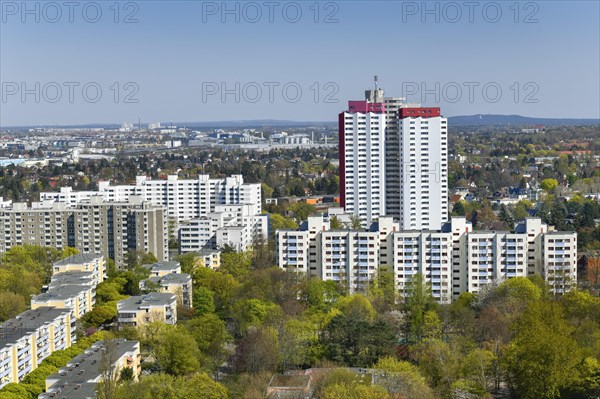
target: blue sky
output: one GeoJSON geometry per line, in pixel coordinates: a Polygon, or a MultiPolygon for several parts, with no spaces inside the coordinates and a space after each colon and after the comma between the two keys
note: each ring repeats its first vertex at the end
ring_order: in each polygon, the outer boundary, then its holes
{"type": "Polygon", "coordinates": [[[235,2],[161,1],[118,2],[116,8],[113,1],[77,2],[72,11],[61,2],[28,2],[29,14],[19,2],[1,1],[0,29],[0,126],[141,121],[204,121],[262,119],[282,119],[304,121],[334,121],[349,99],[362,99],[364,89],[371,87],[375,73],[388,96],[408,95],[410,101],[441,107],[445,116],[487,113],[549,117],[600,118],[600,6],[598,1],[480,2],[464,2],[361,1],[235,2]]]}

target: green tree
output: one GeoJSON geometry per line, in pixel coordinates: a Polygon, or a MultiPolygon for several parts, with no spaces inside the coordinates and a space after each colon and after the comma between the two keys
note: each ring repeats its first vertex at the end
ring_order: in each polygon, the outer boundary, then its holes
{"type": "Polygon", "coordinates": [[[330,360],[351,366],[360,367],[366,367],[376,362],[380,357],[390,355],[395,351],[396,338],[389,324],[383,321],[370,322],[342,314],[338,314],[332,318],[325,328],[321,338],[321,342],[324,346],[326,357],[330,360]]]}
{"type": "Polygon", "coordinates": [[[479,387],[485,391],[490,387],[493,371],[495,357],[494,353],[488,350],[478,348],[474,348],[468,353],[462,361],[462,374],[469,379],[475,382],[479,387]]]}
{"type": "Polygon", "coordinates": [[[349,384],[334,384],[325,388],[322,398],[325,399],[392,399],[388,393],[383,387],[377,386],[369,386],[356,383],[349,384]]]}
{"type": "Polygon", "coordinates": [[[504,299],[514,299],[523,302],[527,302],[536,301],[540,299],[542,295],[542,290],[526,277],[514,277],[516,278],[511,278],[504,281],[498,286],[495,293],[504,299]]]}
{"type": "Polygon", "coordinates": [[[25,300],[23,296],[15,293],[6,291],[2,291],[0,294],[0,322],[13,318],[22,312],[27,308],[25,300]]]}
{"type": "Polygon", "coordinates": [[[351,218],[351,226],[350,226],[352,230],[358,230],[362,229],[362,224],[361,220],[358,216],[354,215],[351,218]]]}
{"type": "Polygon", "coordinates": [[[229,399],[229,392],[224,386],[216,382],[203,373],[197,373],[188,377],[177,377],[165,374],[154,374],[147,376],[143,376],[136,382],[131,381],[120,386],[117,393],[116,399],[192,399],[229,399]]]}
{"type": "Polygon", "coordinates": [[[274,371],[277,365],[279,349],[278,333],[271,327],[261,326],[250,328],[247,333],[238,344],[234,363],[234,367],[237,372],[246,372],[252,374],[256,374],[262,371],[274,371]]]}
{"type": "Polygon", "coordinates": [[[453,207],[452,210],[452,214],[456,216],[465,216],[466,214],[465,208],[462,200],[461,200],[457,202],[456,202],[453,207]]]}
{"type": "Polygon", "coordinates": [[[312,215],[312,214],[316,213],[316,207],[307,203],[303,201],[292,203],[288,208],[295,216],[297,223],[307,220],[308,216],[312,215]]]}
{"type": "Polygon", "coordinates": [[[212,291],[205,287],[198,287],[194,289],[192,294],[193,296],[193,300],[194,308],[196,315],[201,316],[207,314],[213,313],[216,309],[214,301],[214,295],[212,291]]]}
{"type": "Polygon", "coordinates": [[[212,292],[216,311],[219,315],[224,316],[228,313],[230,303],[234,292],[238,288],[239,283],[232,275],[218,271],[215,271],[208,268],[197,268],[192,275],[194,288],[199,287],[204,287],[212,292]]]}
{"type": "Polygon", "coordinates": [[[379,359],[373,368],[385,372],[377,377],[378,384],[385,388],[392,398],[430,399],[434,399],[434,394],[424,378],[419,371],[417,367],[408,362],[399,360],[392,357],[384,357],[379,359]]]}
{"type": "Polygon", "coordinates": [[[212,345],[223,346],[230,338],[227,332],[225,322],[213,314],[206,314],[204,315],[193,319],[186,323],[186,326],[196,341],[199,349],[203,352],[207,351],[212,345]]]}
{"type": "Polygon", "coordinates": [[[165,326],[160,332],[158,336],[158,341],[154,345],[154,352],[159,366],[165,373],[176,376],[185,375],[199,370],[200,366],[199,360],[200,358],[200,352],[195,340],[187,331],[180,327],[165,326]]]}
{"type": "Polygon", "coordinates": [[[356,320],[371,322],[374,320],[376,314],[375,310],[369,300],[364,296],[360,294],[355,294],[340,299],[337,306],[346,317],[356,320]]]}
{"type": "Polygon", "coordinates": [[[189,399],[229,399],[229,394],[227,388],[211,379],[209,376],[204,373],[197,373],[190,378],[183,381],[178,385],[180,389],[179,397],[189,399]]]}
{"type": "Polygon", "coordinates": [[[440,340],[433,339],[423,341],[414,348],[414,356],[418,364],[421,371],[426,377],[431,385],[438,388],[442,391],[449,391],[451,384],[455,381],[458,374],[458,361],[456,351],[451,350],[448,344],[440,340]]]}
{"type": "Polygon", "coordinates": [[[565,321],[559,305],[555,303],[532,302],[514,326],[516,334],[507,351],[506,366],[510,381],[521,399],[552,399],[560,396],[561,389],[568,388],[574,384],[576,366],[582,361],[577,344],[571,337],[572,329],[565,321]]]}
{"type": "Polygon", "coordinates": [[[540,187],[547,192],[551,192],[558,187],[558,182],[557,180],[552,178],[541,180],[540,187]]]}
{"type": "Polygon", "coordinates": [[[240,335],[243,335],[248,328],[252,326],[259,326],[271,322],[280,318],[282,314],[281,308],[276,304],[258,299],[244,299],[235,303],[232,308],[232,315],[237,325],[237,330],[240,335]]]}
{"type": "Polygon", "coordinates": [[[84,315],[81,320],[90,326],[99,327],[104,324],[108,323],[117,317],[117,309],[116,302],[112,302],[103,305],[94,307],[92,311],[89,312],[84,315]]]}
{"type": "Polygon", "coordinates": [[[404,306],[406,314],[406,321],[404,331],[407,342],[419,342],[423,337],[423,332],[424,318],[426,311],[435,309],[435,302],[432,296],[430,284],[426,283],[421,273],[416,273],[406,287],[406,293],[404,306]]]}
{"type": "Polygon", "coordinates": [[[342,223],[341,222],[338,217],[334,215],[330,220],[330,229],[342,229],[343,227],[342,223]]]}
{"type": "Polygon", "coordinates": [[[288,229],[295,230],[300,226],[294,221],[295,220],[276,213],[273,213],[269,215],[272,230],[275,231],[284,229],[288,229]]]}
{"type": "Polygon", "coordinates": [[[249,272],[252,265],[252,257],[250,253],[244,252],[228,252],[221,254],[221,262],[220,271],[230,274],[236,278],[245,275],[249,272]]]}

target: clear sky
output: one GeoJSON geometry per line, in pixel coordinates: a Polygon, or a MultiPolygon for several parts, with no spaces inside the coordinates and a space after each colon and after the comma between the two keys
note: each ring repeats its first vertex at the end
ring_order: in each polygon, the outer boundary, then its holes
{"type": "Polygon", "coordinates": [[[0,126],[47,124],[70,124],[151,121],[210,121],[263,119],[279,119],[303,121],[335,121],[348,100],[362,99],[364,90],[373,86],[373,75],[379,75],[379,84],[389,96],[407,96],[409,101],[440,107],[445,116],[491,113],[541,117],[600,118],[600,1],[459,1],[455,2],[389,1],[205,2],[199,1],[75,2],[26,2],[1,0],[0,41],[0,126]]]}

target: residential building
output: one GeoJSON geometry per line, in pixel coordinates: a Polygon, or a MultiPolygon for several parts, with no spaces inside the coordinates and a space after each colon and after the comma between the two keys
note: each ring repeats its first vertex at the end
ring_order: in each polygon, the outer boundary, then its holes
{"type": "Polygon", "coordinates": [[[448,220],[448,147],[447,119],[442,117],[439,108],[409,108],[403,107],[398,110],[399,158],[400,165],[399,182],[400,188],[397,192],[400,200],[400,215],[388,214],[397,218],[402,230],[417,229],[436,229],[448,220]]]}
{"type": "Polygon", "coordinates": [[[123,339],[115,339],[110,341],[99,341],[95,343],[82,354],[75,357],[56,373],[46,378],[46,392],[39,395],[37,399],[50,399],[54,398],[71,399],[95,399],[97,386],[105,376],[102,367],[109,367],[117,379],[124,368],[130,368],[133,373],[133,380],[137,379],[141,372],[141,362],[140,345],[138,341],[130,341],[123,339]]]}
{"type": "Polygon", "coordinates": [[[169,274],[174,273],[181,273],[181,266],[179,262],[175,261],[162,261],[151,264],[142,265],[142,267],[148,269],[151,277],[162,277],[169,274]]]}
{"type": "Polygon", "coordinates": [[[75,320],[71,318],[71,312],[67,309],[61,309],[49,307],[41,307],[21,313],[15,318],[0,324],[0,384],[0,388],[9,383],[18,383],[30,372],[36,369],[45,358],[55,351],[69,348],[76,340],[75,320]]]}
{"type": "Polygon", "coordinates": [[[221,259],[221,252],[217,250],[203,250],[198,253],[198,255],[202,260],[204,266],[214,270],[220,269],[221,259]]]}
{"type": "Polygon", "coordinates": [[[350,230],[346,229],[334,230],[330,229],[330,222],[325,220],[322,215],[308,218],[308,222],[302,225],[300,231],[280,230],[276,232],[278,263],[281,267],[294,271],[307,273],[325,280],[331,280],[340,282],[346,285],[351,292],[366,288],[366,284],[375,277],[379,268],[381,258],[387,255],[381,255],[382,237],[387,237],[390,232],[397,230],[392,218],[383,217],[368,230],[350,230]]]}
{"type": "Polygon", "coordinates": [[[385,214],[385,186],[386,182],[385,169],[385,133],[386,123],[385,106],[381,97],[377,96],[373,99],[369,98],[363,101],[348,101],[348,110],[339,114],[340,193],[340,201],[345,210],[358,216],[366,227],[385,214]]]}
{"type": "Polygon", "coordinates": [[[392,217],[382,217],[368,229],[356,230],[335,230],[330,228],[330,222],[322,215],[311,217],[297,230],[277,230],[276,235],[278,265],[284,269],[308,274],[322,279],[343,282],[351,292],[364,289],[369,281],[373,281],[382,267],[393,270],[396,288],[402,295],[409,295],[414,276],[419,273],[429,285],[434,298],[441,303],[449,303],[465,292],[478,293],[487,287],[496,285],[507,279],[537,274],[543,277],[554,294],[561,294],[576,286],[577,278],[577,236],[575,232],[555,232],[537,218],[529,218],[515,225],[515,231],[474,231],[464,217],[454,217],[438,230],[401,230],[392,217]]]}
{"type": "Polygon", "coordinates": [[[40,202],[63,202],[72,206],[98,195],[106,201],[125,202],[132,196],[139,196],[153,204],[163,206],[167,211],[166,216],[177,224],[197,218],[206,216],[211,212],[215,211],[215,207],[219,205],[252,205],[256,207],[256,214],[261,214],[261,184],[244,183],[242,175],[234,175],[224,178],[212,179],[207,175],[200,175],[194,179],[179,179],[177,175],[170,175],[165,179],[154,180],[144,176],[137,176],[135,185],[121,185],[113,186],[108,182],[100,182],[98,191],[74,191],[69,187],[63,187],[59,193],[53,192],[44,192],[40,194],[40,202]]]}
{"type": "Polygon", "coordinates": [[[54,204],[44,207],[39,203],[32,203],[30,207],[25,203],[11,203],[0,208],[0,253],[8,251],[12,246],[25,245],[42,245],[56,248],[75,247],[75,234],[74,211],[63,204],[54,204]]]}
{"type": "Polygon", "coordinates": [[[360,217],[364,227],[368,227],[381,216],[393,217],[403,230],[422,229],[435,229],[448,220],[448,164],[447,119],[442,117],[439,108],[425,108],[417,104],[407,104],[404,98],[394,97],[384,97],[384,90],[377,88],[365,91],[365,101],[348,101],[348,111],[339,114],[340,193],[342,205],[346,211],[360,217]]]}
{"type": "Polygon", "coordinates": [[[199,252],[208,249],[218,250],[227,245],[239,251],[245,251],[251,247],[254,240],[257,236],[267,239],[269,218],[267,214],[256,214],[257,208],[252,205],[219,205],[215,207],[215,211],[210,213],[205,217],[194,219],[180,225],[178,236],[180,253],[199,252]]]}
{"type": "MultiPolygon", "coordinates": [[[[21,203],[15,203],[8,207],[0,208],[0,252],[5,251],[16,245],[41,245],[62,248],[68,246],[77,248],[82,254],[100,254],[106,258],[112,258],[119,269],[124,266],[126,253],[132,251],[151,252],[160,260],[168,260],[168,224],[163,207],[154,205],[137,196],[130,196],[126,202],[108,202],[99,197],[95,197],[79,202],[73,207],[69,207],[64,203],[33,203],[29,206],[21,203]]],[[[68,269],[68,265],[60,265],[57,267],[68,269]]],[[[92,268],[94,262],[90,260],[92,268]]]]}
{"type": "Polygon", "coordinates": [[[543,268],[542,273],[551,293],[558,295],[563,294],[577,287],[577,238],[576,233],[568,232],[549,232],[543,235],[543,268]]]}
{"type": "Polygon", "coordinates": [[[36,309],[44,307],[52,307],[71,310],[73,319],[80,319],[86,313],[91,311],[95,303],[96,296],[95,291],[95,286],[91,285],[70,284],[66,285],[61,285],[51,286],[47,292],[33,296],[31,300],[31,308],[36,309]]]}
{"type": "Polygon", "coordinates": [[[163,276],[153,276],[140,282],[140,289],[147,291],[153,291],[165,293],[171,293],[176,295],[178,304],[188,308],[192,308],[192,279],[189,274],[177,273],[170,273],[163,276]]]}
{"type": "Polygon", "coordinates": [[[58,261],[53,264],[53,274],[56,275],[60,273],[64,273],[70,271],[87,271],[91,272],[97,285],[106,278],[106,266],[104,257],[100,254],[88,253],[79,253],[58,261]]]}
{"type": "Polygon", "coordinates": [[[133,296],[117,302],[118,317],[118,321],[120,325],[127,325],[135,327],[158,321],[168,324],[174,325],[177,321],[177,299],[175,294],[169,293],[158,293],[154,292],[141,296],[133,296]]]}

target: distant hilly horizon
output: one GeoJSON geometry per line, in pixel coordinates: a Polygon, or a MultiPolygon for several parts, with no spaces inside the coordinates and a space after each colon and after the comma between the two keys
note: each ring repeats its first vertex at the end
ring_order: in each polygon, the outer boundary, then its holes
{"type": "MultiPolygon", "coordinates": [[[[543,125],[547,126],[600,125],[600,119],[588,118],[541,118],[516,115],[484,114],[453,116],[448,117],[450,126],[529,126],[543,125]]],[[[297,121],[270,119],[263,119],[259,120],[242,120],[220,121],[192,122],[161,122],[163,128],[172,124],[178,127],[197,128],[248,128],[281,127],[328,127],[337,125],[337,121],[297,121]]],[[[61,125],[49,124],[14,126],[6,126],[1,129],[59,128],[97,128],[114,129],[119,128],[122,124],[110,123],[92,123],[88,124],[61,125]]]]}

